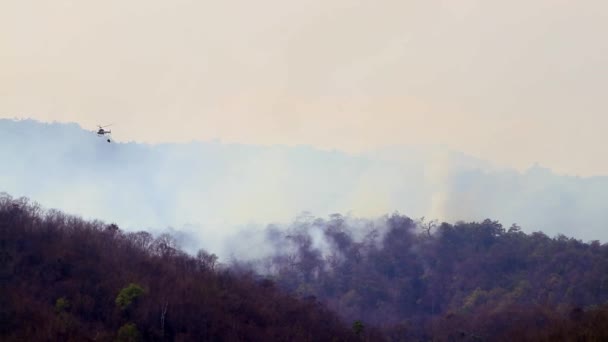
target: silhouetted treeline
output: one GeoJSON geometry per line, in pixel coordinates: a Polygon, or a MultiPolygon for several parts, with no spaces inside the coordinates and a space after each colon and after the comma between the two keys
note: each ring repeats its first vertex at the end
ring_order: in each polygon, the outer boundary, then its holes
{"type": "Polygon", "coordinates": [[[608,340],[608,245],[597,242],[586,243],[563,236],[551,238],[542,233],[524,234],[516,224],[507,229],[497,222],[489,220],[478,223],[436,224],[395,214],[376,221],[354,220],[335,214],[327,220],[303,216],[285,230],[268,227],[266,240],[276,248],[273,255],[254,262],[237,262],[241,267],[248,266],[266,274],[292,293],[304,297],[314,296],[349,322],[360,320],[366,325],[380,326],[392,340],[415,340],[437,338],[441,340],[575,340],[580,337],[584,340],[608,340]]]}
{"type": "Polygon", "coordinates": [[[597,242],[585,243],[562,236],[551,238],[541,233],[525,234],[516,225],[506,229],[497,222],[487,220],[480,223],[434,224],[397,215],[374,221],[355,220],[334,214],[327,220],[303,216],[286,230],[269,227],[265,240],[274,253],[260,260],[235,262],[230,266],[219,265],[216,256],[202,250],[195,256],[184,254],[170,235],[153,236],[146,232],[124,233],[115,225],[87,221],[52,210],[45,211],[23,199],[14,200],[7,195],[0,195],[0,335],[3,341],[207,341],[340,341],[353,340],[382,341],[599,341],[608,340],[608,245],[597,242]]]}
{"type": "MultiPolygon", "coordinates": [[[[339,319],[314,300],[298,300],[283,293],[270,282],[257,279],[251,274],[241,273],[237,275],[225,269],[218,269],[216,256],[201,250],[195,258],[179,250],[170,235],[162,235],[156,238],[145,232],[124,233],[115,225],[107,225],[101,222],[88,222],[53,210],[45,211],[23,199],[16,200],[0,193],[1,269],[0,335],[3,341],[298,341],[344,341],[358,338],[351,327],[343,325],[339,319]]],[[[369,339],[378,340],[368,328],[359,334],[369,339]]]]}

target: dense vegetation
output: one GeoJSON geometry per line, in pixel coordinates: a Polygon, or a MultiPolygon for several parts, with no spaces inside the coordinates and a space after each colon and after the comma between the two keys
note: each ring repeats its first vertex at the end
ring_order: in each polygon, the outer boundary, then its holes
{"type": "MultiPolygon", "coordinates": [[[[227,270],[217,269],[215,256],[202,251],[194,258],[179,250],[170,236],[164,235],[154,238],[146,232],[124,233],[115,225],[84,221],[53,210],[45,211],[23,199],[15,200],[0,193],[1,269],[0,336],[3,341],[223,341],[273,341],[351,340],[357,338],[355,332],[317,302],[298,300],[282,293],[270,282],[265,282],[247,274],[236,275],[227,270]]],[[[360,334],[375,340],[369,330],[360,334]]]]}
{"type": "Polygon", "coordinates": [[[219,265],[216,256],[201,250],[195,257],[182,252],[170,235],[153,236],[146,232],[124,233],[115,225],[87,221],[52,210],[45,211],[23,199],[0,195],[0,335],[3,341],[69,340],[74,341],[208,341],[340,341],[353,340],[382,341],[513,341],[595,341],[608,340],[608,245],[597,242],[585,243],[562,236],[550,238],[541,233],[525,234],[516,225],[506,229],[490,219],[480,223],[434,224],[395,214],[376,221],[355,220],[334,214],[327,220],[304,216],[285,229],[270,226],[266,232],[266,243],[271,246],[272,254],[256,261],[235,261],[230,266],[219,265]]]}
{"type": "Polygon", "coordinates": [[[347,321],[362,320],[364,324],[380,326],[394,339],[473,338],[495,340],[521,338],[533,340],[563,338],[569,340],[575,337],[608,339],[608,245],[597,242],[586,243],[560,235],[552,239],[540,232],[527,235],[516,224],[508,229],[490,219],[479,223],[436,224],[432,222],[417,221],[395,214],[376,221],[354,220],[335,214],[328,220],[305,216],[298,219],[292,226],[280,229],[270,227],[267,231],[267,242],[276,246],[274,254],[248,265],[271,276],[285,289],[302,296],[314,296],[340,314],[347,321]],[[290,248],[278,247],[288,243],[290,248]]]}

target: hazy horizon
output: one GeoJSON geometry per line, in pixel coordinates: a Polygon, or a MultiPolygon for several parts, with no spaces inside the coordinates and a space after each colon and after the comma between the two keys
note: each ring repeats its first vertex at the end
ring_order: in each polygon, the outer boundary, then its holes
{"type": "Polygon", "coordinates": [[[497,220],[507,227],[516,222],[525,232],[542,231],[551,236],[562,234],[585,240],[606,240],[608,177],[576,177],[559,175],[538,165],[521,172],[511,168],[504,168],[444,147],[390,148],[369,153],[352,154],[318,149],[310,146],[261,146],[207,142],[150,145],[135,143],[109,143],[76,124],[49,124],[31,120],[0,120],[0,155],[12,162],[0,164],[0,190],[15,196],[26,196],[48,208],[56,208],[75,215],[117,223],[128,231],[145,229],[157,232],[172,227],[175,232],[190,232],[189,244],[197,240],[210,250],[217,251],[239,231],[256,231],[270,224],[287,224],[305,211],[318,218],[338,213],[352,217],[371,219],[395,212],[414,218],[436,219],[447,222],[497,220]]]}
{"type": "Polygon", "coordinates": [[[97,124],[116,123],[116,139],[124,141],[169,142],[216,139],[247,144],[307,145],[356,153],[386,146],[436,143],[500,165],[523,170],[537,162],[559,173],[586,176],[608,174],[608,160],[601,157],[608,142],[603,130],[608,124],[608,107],[603,94],[608,78],[608,42],[602,33],[608,31],[608,3],[600,1],[426,1],[313,1],[300,4],[271,0],[253,3],[244,1],[218,2],[115,0],[100,3],[67,1],[6,1],[0,6],[0,117],[28,117],[45,121],[77,122],[93,130],[97,124]]]}

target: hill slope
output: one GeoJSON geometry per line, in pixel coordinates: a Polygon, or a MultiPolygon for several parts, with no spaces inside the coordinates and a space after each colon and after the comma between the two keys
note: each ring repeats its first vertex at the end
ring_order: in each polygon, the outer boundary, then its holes
{"type": "Polygon", "coordinates": [[[316,301],[300,301],[283,294],[269,282],[261,282],[251,275],[243,274],[236,275],[226,270],[217,270],[213,256],[201,251],[196,258],[188,256],[176,248],[170,236],[153,237],[145,232],[124,234],[117,226],[85,221],[53,211],[41,212],[38,206],[2,195],[0,201],[1,258],[2,300],[0,304],[0,330],[3,341],[138,341],[248,341],[257,340],[272,341],[349,340],[356,337],[316,301]]]}
{"type": "Polygon", "coordinates": [[[505,229],[495,221],[430,226],[399,215],[386,216],[383,221],[353,220],[335,214],[327,220],[304,216],[286,230],[271,225],[264,236],[273,253],[258,262],[236,262],[229,266],[219,265],[216,256],[200,249],[195,258],[182,252],[171,235],[153,236],[146,232],[124,233],[116,225],[84,220],[53,210],[45,211],[23,199],[15,200],[3,194],[0,198],[0,294],[0,335],[3,341],[42,340],[93,341],[211,341],[285,341],[336,340],[400,341],[423,340],[454,341],[545,341],[566,340],[595,341],[608,339],[608,245],[596,242],[588,244],[562,236],[552,239],[541,233],[525,234],[515,226],[505,229]],[[342,319],[328,311],[326,307],[336,312],[342,319]]]}
{"type": "Polygon", "coordinates": [[[364,220],[334,215],[328,219],[303,216],[287,227],[269,227],[265,233],[266,244],[272,247],[272,254],[255,262],[243,262],[240,267],[250,267],[266,274],[294,295],[316,297],[348,321],[361,320],[365,323],[383,327],[384,331],[416,340],[449,335],[458,331],[467,331],[486,340],[518,340],[525,337],[533,341],[542,335],[547,338],[553,333],[563,336],[582,333],[608,337],[608,245],[596,241],[588,244],[565,236],[550,238],[541,232],[525,234],[516,225],[507,229],[495,221],[447,223],[439,224],[414,221],[404,216],[395,214],[376,220],[364,220]],[[572,314],[602,322],[605,328],[591,325],[583,329],[580,324],[569,319],[572,314]],[[571,327],[568,332],[558,330],[566,326],[571,327]]]}

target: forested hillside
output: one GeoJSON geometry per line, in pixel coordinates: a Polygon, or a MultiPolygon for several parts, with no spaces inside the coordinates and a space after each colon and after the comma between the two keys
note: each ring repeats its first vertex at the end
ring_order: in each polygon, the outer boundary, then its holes
{"type": "MultiPolygon", "coordinates": [[[[304,341],[514,341],[600,341],[608,339],[608,245],[595,242],[587,243],[561,236],[550,238],[542,233],[524,234],[516,225],[506,229],[497,222],[488,220],[479,223],[435,224],[395,214],[379,220],[355,220],[336,214],[325,220],[303,215],[290,227],[268,226],[265,238],[271,253],[259,260],[239,260],[220,264],[214,254],[201,250],[194,256],[184,253],[171,235],[153,236],[146,232],[123,232],[118,226],[97,221],[87,221],[52,210],[44,210],[27,200],[1,195],[0,200],[1,263],[0,332],[3,341],[304,341]]],[[[260,248],[255,239],[250,239],[250,249],[260,248]]]]}
{"type": "Polygon", "coordinates": [[[608,339],[608,245],[597,242],[586,243],[563,236],[551,238],[540,232],[525,235],[516,224],[507,229],[497,222],[488,220],[478,223],[436,224],[395,214],[376,221],[354,220],[335,214],[328,220],[303,216],[289,227],[267,229],[267,242],[275,245],[274,254],[256,262],[241,263],[241,267],[251,267],[272,276],[282,287],[299,296],[315,296],[348,321],[358,320],[381,327],[394,338],[408,337],[414,340],[442,336],[476,336],[491,340],[527,337],[532,340],[560,336],[569,339],[573,336],[600,337],[608,339]]]}
{"type": "MultiPolygon", "coordinates": [[[[2,195],[0,201],[2,301],[0,305],[0,334],[2,341],[278,341],[339,341],[352,340],[357,336],[317,302],[297,300],[283,294],[270,282],[261,281],[248,274],[233,275],[229,270],[218,270],[214,255],[202,251],[194,258],[179,250],[170,236],[153,237],[146,232],[124,233],[117,226],[85,221],[56,211],[43,211],[36,205],[2,195]]],[[[373,340],[380,338],[367,335],[373,340]]]]}

